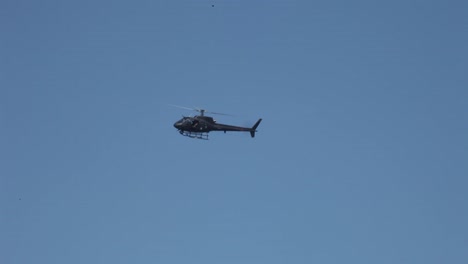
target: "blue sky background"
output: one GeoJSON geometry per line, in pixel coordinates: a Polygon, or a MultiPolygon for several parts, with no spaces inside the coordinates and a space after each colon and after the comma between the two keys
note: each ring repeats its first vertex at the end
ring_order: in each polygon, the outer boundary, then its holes
{"type": "Polygon", "coordinates": [[[30,263],[204,263],[373,263],[468,263],[468,121],[468,3],[464,1],[254,1],[215,0],[208,1],[3,1],[0,5],[0,261],[5,264],[30,263]],[[250,127],[260,116],[264,119],[254,140],[247,134],[211,133],[209,142],[181,137],[172,125],[179,117],[193,113],[166,105],[175,104],[234,114],[234,117],[217,116],[219,122],[250,127]]]}

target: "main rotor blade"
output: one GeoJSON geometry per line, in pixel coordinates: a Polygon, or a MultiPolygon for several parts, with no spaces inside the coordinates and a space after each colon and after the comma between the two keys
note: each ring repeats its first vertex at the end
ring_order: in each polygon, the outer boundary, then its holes
{"type": "Polygon", "coordinates": [[[230,116],[234,116],[234,115],[222,113],[216,112],[207,111],[204,109],[196,107],[193,108],[181,106],[172,104],[169,104],[167,105],[183,109],[195,111],[202,113],[206,113],[219,115],[230,116]]]}
{"type": "Polygon", "coordinates": [[[167,104],[170,106],[171,106],[183,109],[190,110],[195,111],[193,110],[197,111],[197,109],[187,107],[171,104],[167,104]]]}
{"type": "Polygon", "coordinates": [[[232,116],[234,115],[222,113],[216,112],[207,111],[204,109],[196,107],[197,108],[193,108],[197,111],[200,112],[202,112],[210,114],[222,115],[227,116],[232,116]]]}
{"type": "Polygon", "coordinates": [[[207,113],[219,115],[230,116],[234,116],[230,114],[228,114],[215,112],[205,111],[205,113],[207,113]]]}

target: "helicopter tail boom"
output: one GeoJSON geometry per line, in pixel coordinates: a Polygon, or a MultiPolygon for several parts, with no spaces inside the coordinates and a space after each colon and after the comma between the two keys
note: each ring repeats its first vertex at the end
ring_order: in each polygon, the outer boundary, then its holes
{"type": "Polygon", "coordinates": [[[255,137],[255,133],[257,128],[262,120],[261,117],[254,125],[250,131],[250,134],[253,139],[255,137]]]}

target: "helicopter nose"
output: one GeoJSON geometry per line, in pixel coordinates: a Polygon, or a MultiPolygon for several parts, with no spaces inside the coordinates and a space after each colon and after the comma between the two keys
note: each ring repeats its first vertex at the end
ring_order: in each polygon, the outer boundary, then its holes
{"type": "Polygon", "coordinates": [[[175,124],[174,122],[174,127],[178,129],[180,129],[181,126],[181,122],[176,122],[175,124]]]}

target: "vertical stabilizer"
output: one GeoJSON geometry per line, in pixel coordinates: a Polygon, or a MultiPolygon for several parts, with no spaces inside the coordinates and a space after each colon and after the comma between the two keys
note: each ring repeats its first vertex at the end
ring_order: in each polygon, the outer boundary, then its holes
{"type": "Polygon", "coordinates": [[[257,128],[262,120],[261,117],[254,125],[251,129],[250,132],[252,138],[256,137],[255,136],[255,133],[257,128]]]}

